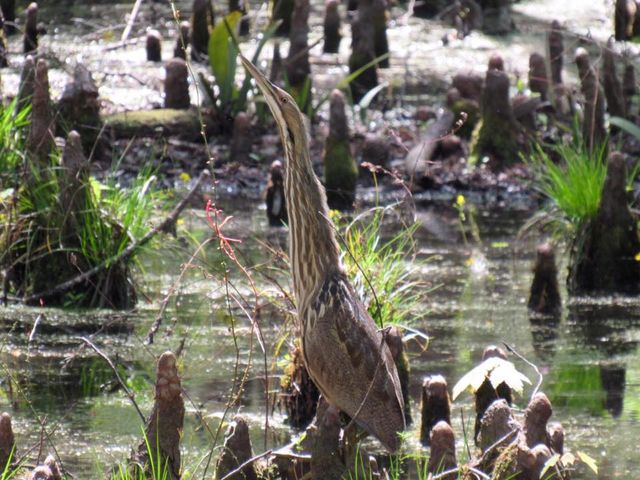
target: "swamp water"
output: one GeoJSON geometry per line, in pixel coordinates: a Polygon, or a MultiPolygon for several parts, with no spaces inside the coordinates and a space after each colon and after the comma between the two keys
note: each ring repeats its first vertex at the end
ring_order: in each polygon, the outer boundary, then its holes
{"type": "MultiPolygon", "coordinates": [[[[143,291],[153,302],[141,301],[135,314],[46,310],[30,343],[28,334],[41,310],[11,307],[0,310],[3,328],[0,343],[2,409],[11,412],[21,453],[39,441],[41,420],[66,467],[79,478],[101,477],[106,469],[124,459],[141,438],[142,423],[106,365],[89,349],[79,349],[81,336],[88,336],[100,325],[106,330],[92,340],[117,363],[145,414],[151,408],[154,373],[154,356],[185,341],[180,363],[183,386],[188,395],[183,444],[183,468],[200,475],[232,389],[252,356],[243,394],[227,415],[239,411],[249,419],[255,453],[263,452],[266,403],[263,356],[249,321],[235,305],[227,305],[222,278],[217,242],[208,244],[193,265],[201,265],[187,270],[170,302],[154,344],[148,347],[142,343],[165,295],[195,248],[164,239],[160,248],[143,256],[145,283],[143,291]],[[203,416],[212,432],[201,426],[203,416]]],[[[519,211],[490,212],[477,217],[483,245],[465,246],[453,222],[426,210],[417,212],[422,225],[439,223],[452,230],[452,241],[436,240],[425,227],[418,230],[420,258],[427,261],[419,276],[436,288],[425,292],[412,326],[433,337],[426,352],[418,343],[409,342],[413,423],[409,448],[417,450],[420,386],[424,375],[442,373],[451,386],[479,361],[485,345],[506,342],[539,367],[544,376],[542,387],[554,406],[552,421],[560,421],[566,429],[565,449],[584,451],[597,460],[601,478],[634,478],[640,466],[635,440],[640,437],[640,355],[637,344],[640,337],[640,299],[604,299],[570,302],[557,325],[531,324],[526,307],[535,243],[514,241],[515,235],[529,214],[519,211]]],[[[284,231],[269,231],[263,210],[253,214],[225,211],[234,216],[224,233],[244,241],[235,247],[243,264],[258,265],[267,258],[259,237],[284,244],[284,231]]],[[[261,299],[260,323],[268,352],[269,388],[274,394],[279,384],[274,348],[283,333],[283,319],[261,299]]],[[[474,414],[472,396],[466,392],[453,405],[452,414],[459,455],[463,455],[462,417],[469,432],[474,414]]],[[[291,434],[271,395],[269,401],[267,449],[285,444],[291,434]]],[[[201,212],[189,211],[182,228],[202,241],[211,235],[201,212]]],[[[536,384],[537,376],[529,366],[512,357],[514,364],[536,384]]],[[[231,281],[244,297],[252,297],[238,276],[231,281]]],[[[524,408],[532,386],[515,403],[524,408]]],[[[277,292],[254,273],[259,287],[277,292]]],[[[275,273],[283,285],[287,285],[287,274],[275,273]]],[[[589,471],[580,478],[595,478],[589,471]]],[[[47,440],[43,451],[52,450],[47,440]]]]}

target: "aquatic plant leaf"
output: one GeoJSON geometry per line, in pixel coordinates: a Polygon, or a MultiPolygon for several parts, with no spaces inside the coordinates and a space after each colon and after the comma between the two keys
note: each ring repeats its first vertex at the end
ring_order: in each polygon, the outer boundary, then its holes
{"type": "Polygon", "coordinates": [[[610,124],[615,126],[623,130],[627,133],[633,136],[640,141],[640,127],[628,120],[620,117],[611,117],[609,120],[610,124]]]}
{"type": "Polygon", "coordinates": [[[556,453],[547,460],[544,465],[539,477],[541,479],[545,478],[545,475],[547,471],[557,465],[557,464],[560,459],[560,455],[556,453]]]}
{"type": "Polygon", "coordinates": [[[577,451],[576,456],[583,462],[596,474],[598,474],[598,469],[596,461],[591,457],[585,453],[581,451],[577,451]]]}
{"type": "Polygon", "coordinates": [[[219,89],[219,96],[222,104],[228,102],[232,99],[236,67],[236,58],[238,51],[231,39],[232,32],[234,31],[242,15],[240,11],[234,11],[223,18],[216,24],[212,31],[209,39],[208,50],[210,65],[216,83],[219,89]]]}
{"type": "Polygon", "coordinates": [[[463,376],[456,384],[453,389],[452,398],[454,401],[463,391],[468,390],[472,393],[476,392],[487,378],[495,389],[502,383],[504,383],[521,395],[525,382],[531,384],[530,380],[523,374],[517,370],[511,362],[495,357],[490,357],[463,376]]]}

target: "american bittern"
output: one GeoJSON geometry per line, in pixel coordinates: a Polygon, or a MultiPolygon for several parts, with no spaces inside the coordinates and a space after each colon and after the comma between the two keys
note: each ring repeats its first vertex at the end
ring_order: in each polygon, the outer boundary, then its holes
{"type": "Polygon", "coordinates": [[[359,299],[345,274],[327,204],[325,191],[313,170],[310,158],[309,143],[302,114],[291,96],[271,83],[253,64],[241,56],[244,66],[255,79],[278,125],[286,159],[285,178],[285,197],[289,220],[290,259],[304,359],[311,377],[327,401],[353,418],[355,422],[379,439],[386,448],[393,452],[399,448],[398,433],[405,428],[403,398],[396,368],[390,351],[372,319],[359,299]]]}

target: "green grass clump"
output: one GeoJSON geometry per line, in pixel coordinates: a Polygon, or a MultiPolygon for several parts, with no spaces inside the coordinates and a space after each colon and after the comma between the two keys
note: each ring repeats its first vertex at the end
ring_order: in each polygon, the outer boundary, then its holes
{"type": "Polygon", "coordinates": [[[578,144],[561,145],[553,147],[552,152],[561,160],[556,163],[546,151],[539,145],[535,146],[528,162],[535,174],[538,190],[551,200],[556,210],[560,213],[562,220],[576,229],[595,216],[599,207],[607,169],[606,162],[607,147],[605,143],[595,148],[590,153],[584,145],[578,144]]]}
{"type": "Polygon", "coordinates": [[[417,229],[417,224],[401,226],[395,234],[390,237],[383,236],[383,222],[386,210],[381,207],[376,207],[361,214],[349,223],[338,213],[332,210],[332,216],[343,236],[343,260],[348,276],[352,279],[353,285],[372,317],[380,327],[393,324],[408,324],[419,303],[424,285],[416,279],[419,263],[415,261],[416,249],[415,233],[417,229]]]}

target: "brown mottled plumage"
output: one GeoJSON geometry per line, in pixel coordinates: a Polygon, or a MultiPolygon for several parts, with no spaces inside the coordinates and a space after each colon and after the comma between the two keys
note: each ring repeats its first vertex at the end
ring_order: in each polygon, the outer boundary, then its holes
{"type": "Polygon", "coordinates": [[[278,125],[287,163],[285,171],[285,196],[289,220],[290,259],[305,362],[310,375],[327,401],[355,419],[357,423],[380,440],[387,449],[395,452],[401,443],[398,435],[405,427],[402,394],[397,372],[391,353],[381,334],[354,290],[344,272],[332,222],[329,218],[325,191],[312,169],[309,153],[309,142],[302,115],[291,96],[271,83],[253,64],[241,56],[242,64],[255,79],[278,125]]]}

